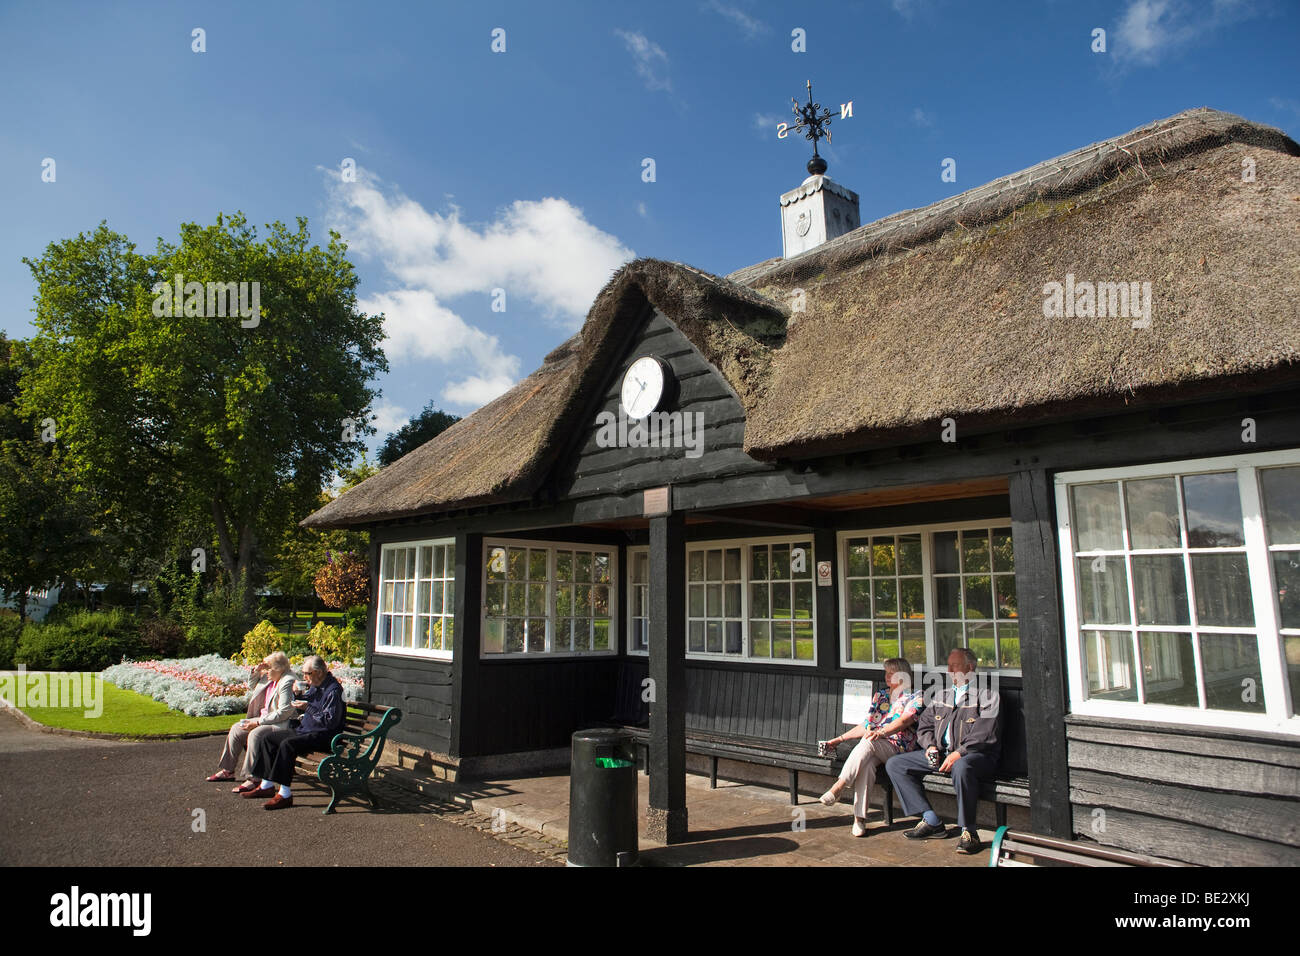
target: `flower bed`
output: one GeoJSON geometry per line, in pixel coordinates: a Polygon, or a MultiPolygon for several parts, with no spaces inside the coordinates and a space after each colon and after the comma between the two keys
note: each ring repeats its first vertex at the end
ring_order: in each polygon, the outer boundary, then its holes
{"type": "MultiPolygon", "coordinates": [[[[211,654],[199,657],[174,660],[127,662],[111,666],[102,672],[103,679],[122,689],[133,691],[163,702],[169,707],[191,716],[213,716],[246,712],[249,670],[217,655],[211,654]]],[[[364,686],[363,669],[336,663],[330,665],[331,672],[342,685],[345,700],[351,702],[361,699],[364,686]]]]}

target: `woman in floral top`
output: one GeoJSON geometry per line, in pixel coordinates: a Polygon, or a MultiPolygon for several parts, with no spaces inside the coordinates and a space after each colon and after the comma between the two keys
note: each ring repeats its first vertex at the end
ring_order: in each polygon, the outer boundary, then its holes
{"type": "Polygon", "coordinates": [[[852,832],[855,837],[866,836],[865,819],[868,811],[871,789],[878,771],[891,756],[916,748],[916,726],[923,703],[921,692],[912,690],[911,664],[903,658],[890,658],[883,663],[888,690],[882,689],[874,694],[867,718],[863,724],[827,742],[831,748],[846,740],[861,739],[845,762],[840,777],[820,799],[825,806],[833,806],[839,799],[844,789],[850,786],[854,787],[854,820],[852,832]]]}

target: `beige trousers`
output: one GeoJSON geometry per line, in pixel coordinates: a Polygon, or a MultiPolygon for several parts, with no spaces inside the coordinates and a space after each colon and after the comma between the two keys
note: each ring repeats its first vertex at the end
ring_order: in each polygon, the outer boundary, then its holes
{"type": "Polygon", "coordinates": [[[887,737],[869,741],[866,737],[860,739],[843,766],[840,777],[846,784],[854,788],[854,816],[860,818],[866,818],[868,811],[871,792],[877,772],[889,758],[901,752],[887,737]]]}
{"type": "Polygon", "coordinates": [[[236,779],[248,779],[250,771],[249,764],[249,755],[256,745],[256,741],[261,735],[286,728],[282,725],[276,726],[257,726],[247,730],[237,723],[229,731],[218,767],[233,773],[236,779]]]}

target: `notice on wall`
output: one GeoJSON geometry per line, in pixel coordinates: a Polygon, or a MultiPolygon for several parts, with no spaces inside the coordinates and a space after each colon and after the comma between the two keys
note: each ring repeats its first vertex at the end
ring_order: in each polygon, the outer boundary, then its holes
{"type": "Polygon", "coordinates": [[[842,721],[846,724],[860,724],[864,722],[869,711],[873,693],[873,682],[868,680],[857,680],[845,679],[843,683],[842,721]]]}
{"type": "Polygon", "coordinates": [[[818,561],[816,566],[817,574],[817,586],[830,587],[832,582],[832,566],[830,561],[818,561]]]}

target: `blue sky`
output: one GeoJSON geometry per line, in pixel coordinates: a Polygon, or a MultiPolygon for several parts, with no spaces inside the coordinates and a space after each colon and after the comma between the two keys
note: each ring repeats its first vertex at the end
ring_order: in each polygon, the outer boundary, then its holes
{"type": "Polygon", "coordinates": [[[809,144],[774,134],[809,78],[824,106],[854,101],[854,118],[833,122],[829,175],[860,193],[864,222],[944,198],[1053,156],[1195,106],[1212,106],[1300,135],[1300,5],[1292,0],[1121,0],[1095,3],[908,0],[807,4],[712,0],[599,3],[171,2],[153,3],[10,2],[0,7],[0,79],[6,92],[0,135],[0,327],[15,338],[30,335],[33,282],[21,258],[104,221],[148,250],[160,235],[174,241],[181,221],[212,222],[218,212],[242,210],[257,224],[306,216],[317,238],[334,225],[350,242],[366,310],[385,312],[391,372],[382,379],[375,444],[429,401],[463,415],[533,370],[547,352],[579,326],[594,295],[618,266],[633,256],[667,257],[719,274],[781,254],[778,196],[803,180],[809,144]],[[957,183],[940,181],[941,162],[956,159],[957,183]],[[1091,51],[1095,28],[1106,30],[1106,53],[1091,51]],[[340,163],[355,160],[356,182],[342,182],[340,163]],[[806,31],[806,53],[791,50],[794,29],[806,31]],[[55,182],[40,179],[46,157],[56,160],[55,182]],[[192,51],[194,28],[205,30],[206,52],[192,51]],[[504,313],[491,310],[495,288],[506,290],[504,313]],[[643,159],[655,160],[655,182],[642,181],[643,159]],[[496,28],[505,30],[505,52],[491,51],[496,28]]]}

